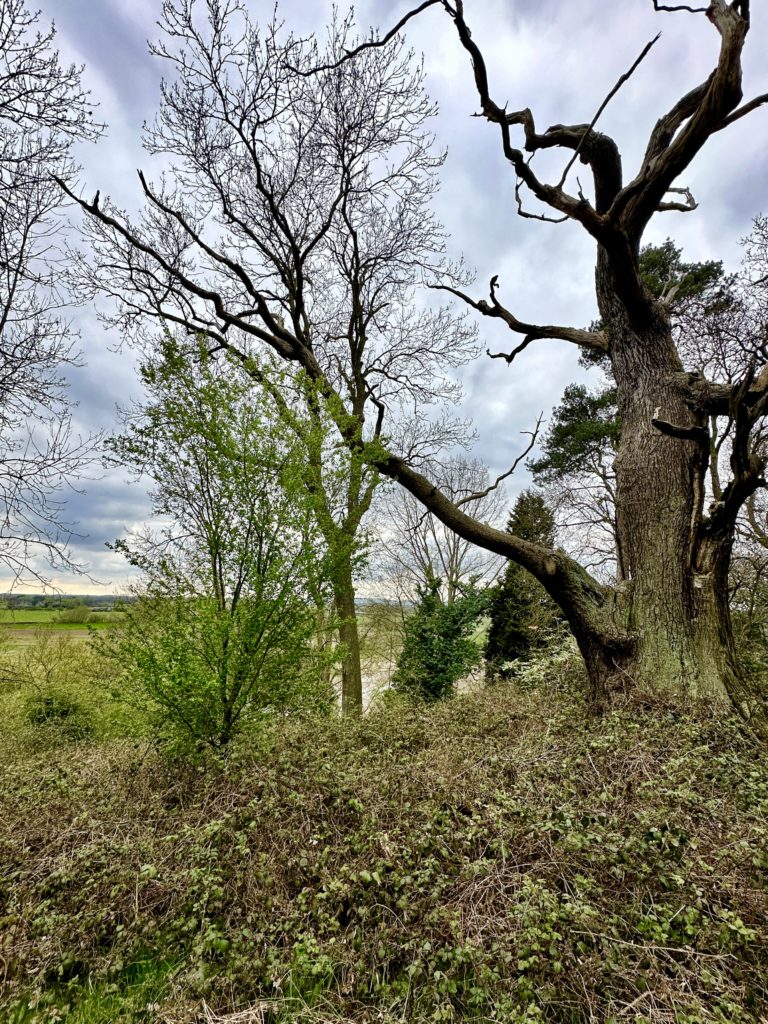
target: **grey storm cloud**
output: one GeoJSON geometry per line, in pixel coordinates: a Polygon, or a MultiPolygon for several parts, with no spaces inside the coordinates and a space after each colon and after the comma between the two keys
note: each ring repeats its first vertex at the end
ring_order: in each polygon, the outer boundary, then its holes
{"type": "MultiPolygon", "coordinates": [[[[588,123],[607,93],[659,30],[661,38],[600,119],[600,128],[615,137],[621,149],[627,181],[636,173],[653,122],[711,71],[718,49],[718,36],[703,15],[655,13],[650,0],[465,0],[466,15],[487,62],[493,96],[512,110],[530,106],[540,131],[554,123],[588,123]]],[[[464,257],[477,274],[473,295],[485,295],[491,275],[499,275],[502,301],[522,319],[586,326],[595,315],[593,243],[578,226],[545,224],[516,217],[513,176],[501,153],[497,128],[476,117],[477,103],[470,64],[446,15],[437,6],[409,22],[405,33],[414,50],[424,53],[428,87],[440,109],[434,125],[438,146],[448,150],[435,207],[448,232],[451,255],[464,257]]],[[[157,174],[157,163],[141,148],[140,125],[154,116],[162,68],[147,52],[146,40],[156,36],[162,0],[41,0],[45,17],[56,19],[63,56],[85,64],[84,79],[110,128],[103,142],[79,150],[82,189],[90,196],[97,188],[130,210],[138,204],[137,166],[157,174]]],[[[684,177],[700,205],[695,213],[657,216],[645,240],[675,239],[690,260],[721,258],[735,270],[739,239],[748,232],[752,218],[768,207],[765,183],[768,106],[711,139],[684,177]]],[[[513,365],[482,358],[461,372],[466,397],[459,413],[474,420],[478,438],[475,452],[495,473],[505,470],[528,439],[524,435],[541,411],[548,415],[568,382],[589,379],[570,345],[545,341],[531,346],[513,365]]],[[[80,329],[86,366],[72,376],[78,423],[84,430],[109,431],[115,429],[115,407],[139,393],[132,357],[111,351],[121,340],[105,333],[91,309],[73,312],[80,329]]],[[[116,582],[121,578],[119,562],[103,545],[141,521],[149,506],[139,487],[111,475],[72,499],[72,512],[89,540],[82,542],[97,575],[116,582]]],[[[745,99],[768,91],[764,41],[768,36],[768,7],[755,3],[744,61],[745,99]]],[[[332,11],[332,0],[282,0],[279,15],[300,33],[321,29],[332,11]]],[[[391,27],[413,4],[388,0],[362,0],[355,6],[360,29],[391,27]]],[[[479,322],[483,348],[507,351],[516,342],[500,324],[479,322]]],[[[557,178],[565,163],[562,153],[549,153],[536,166],[557,178]]],[[[271,16],[272,0],[248,0],[255,19],[271,16]]],[[[567,183],[575,191],[577,166],[567,183]]],[[[522,474],[510,490],[526,483],[522,474]]]]}

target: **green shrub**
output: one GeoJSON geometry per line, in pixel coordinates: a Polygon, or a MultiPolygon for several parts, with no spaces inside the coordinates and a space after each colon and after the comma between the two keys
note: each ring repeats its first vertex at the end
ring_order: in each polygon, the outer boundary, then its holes
{"type": "Polygon", "coordinates": [[[539,688],[549,691],[555,689],[559,692],[569,691],[573,694],[589,692],[583,661],[575,638],[566,625],[562,624],[548,629],[539,639],[540,646],[534,650],[529,650],[528,656],[511,663],[508,668],[508,676],[520,690],[529,691],[539,688]]]}
{"type": "Polygon", "coordinates": [[[63,624],[87,624],[91,619],[91,610],[85,605],[79,605],[74,607],[62,610],[58,616],[58,621],[63,624]]]}
{"type": "Polygon", "coordinates": [[[317,608],[331,595],[326,552],[306,483],[306,449],[297,423],[279,415],[268,395],[284,385],[281,377],[259,367],[265,386],[256,387],[235,360],[211,358],[201,339],[190,353],[168,336],[156,358],[140,368],[148,402],[125,420],[126,432],[107,442],[115,462],[152,481],[153,512],[167,523],[160,533],[124,538],[114,544],[143,575],[144,598],[125,607],[122,624],[105,637],[99,649],[114,661],[124,693],[140,706],[148,705],[164,736],[183,746],[224,748],[238,732],[261,717],[274,717],[327,703],[330,696],[322,668],[336,652],[319,653],[317,639],[317,608]]]}
{"type": "Polygon", "coordinates": [[[132,603],[122,624],[92,640],[94,645],[115,672],[114,693],[120,699],[149,714],[160,738],[171,743],[178,752],[195,748],[202,743],[219,749],[227,745],[235,734],[257,722],[285,715],[328,710],[332,697],[321,670],[322,654],[314,648],[315,622],[314,611],[298,600],[285,598],[280,609],[271,601],[242,599],[235,609],[221,606],[215,599],[156,596],[132,603]]]}
{"type": "Polygon", "coordinates": [[[68,694],[49,690],[38,692],[26,698],[23,704],[24,721],[29,725],[37,727],[53,727],[60,731],[62,735],[71,740],[80,740],[88,738],[92,733],[93,729],[86,709],[68,694]]]}
{"type": "Polygon", "coordinates": [[[482,649],[474,637],[479,621],[487,607],[487,594],[470,587],[462,588],[461,594],[451,603],[443,603],[440,597],[440,581],[435,581],[428,587],[420,591],[420,601],[412,616],[405,623],[403,646],[393,678],[393,687],[397,691],[431,703],[453,696],[457,681],[479,664],[482,656],[482,649]]]}

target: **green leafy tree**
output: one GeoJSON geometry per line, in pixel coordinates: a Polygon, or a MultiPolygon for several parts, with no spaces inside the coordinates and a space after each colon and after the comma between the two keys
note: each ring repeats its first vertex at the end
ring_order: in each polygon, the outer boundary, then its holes
{"type": "MultiPolygon", "coordinates": [[[[558,622],[557,609],[540,584],[520,566],[510,560],[500,582],[492,589],[489,604],[490,623],[485,650],[485,657],[489,676],[493,677],[503,673],[512,662],[523,659],[546,642],[548,630],[558,622]]],[[[542,495],[530,489],[519,494],[509,518],[507,529],[523,539],[552,547],[555,541],[555,523],[553,514],[542,495]]]]}
{"type": "Polygon", "coordinates": [[[474,636],[480,619],[487,609],[487,592],[478,590],[471,586],[460,586],[461,593],[455,597],[452,603],[444,603],[440,594],[440,580],[435,580],[419,590],[420,600],[412,616],[406,621],[403,647],[393,679],[394,689],[431,703],[453,696],[457,681],[480,663],[482,655],[481,646],[474,636]]]}
{"type": "Polygon", "coordinates": [[[128,416],[126,432],[109,443],[114,460],[151,481],[154,512],[164,522],[159,532],[119,541],[116,545],[145,576],[143,599],[124,608],[125,625],[111,633],[104,645],[122,669],[122,682],[129,695],[143,702],[149,697],[161,723],[175,733],[221,748],[241,727],[258,716],[316,705],[327,699],[314,642],[315,624],[314,597],[325,584],[322,551],[305,491],[303,449],[258,388],[232,365],[214,362],[201,347],[194,358],[169,340],[159,363],[143,366],[142,376],[150,401],[128,416]]]}

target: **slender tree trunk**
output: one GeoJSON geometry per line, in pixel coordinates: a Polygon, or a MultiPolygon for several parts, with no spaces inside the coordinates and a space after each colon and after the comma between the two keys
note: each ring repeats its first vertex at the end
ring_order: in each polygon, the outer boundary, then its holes
{"type": "Polygon", "coordinates": [[[362,677],[360,644],[354,586],[352,578],[351,565],[345,565],[339,572],[334,585],[334,603],[339,622],[339,639],[344,648],[342,664],[341,715],[359,715],[362,711],[362,677]]]}
{"type": "MultiPolygon", "coordinates": [[[[317,642],[319,651],[324,655],[329,642],[333,625],[333,609],[322,600],[317,600],[315,605],[316,610],[315,617],[317,642]]],[[[325,690],[330,693],[332,688],[332,663],[327,657],[322,658],[321,679],[325,690]]]]}

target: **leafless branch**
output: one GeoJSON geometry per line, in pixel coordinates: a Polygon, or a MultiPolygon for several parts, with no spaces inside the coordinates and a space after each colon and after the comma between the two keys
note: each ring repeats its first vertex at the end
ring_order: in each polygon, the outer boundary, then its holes
{"type": "Polygon", "coordinates": [[[721,122],[713,131],[719,131],[729,126],[744,116],[768,102],[768,93],[757,96],[734,111],[721,122]]]}
{"type": "Polygon", "coordinates": [[[368,40],[355,47],[346,50],[343,56],[332,62],[315,66],[308,69],[303,69],[288,65],[289,70],[303,77],[311,77],[321,72],[334,70],[347,61],[353,59],[366,50],[374,48],[379,48],[385,45],[394,38],[411,19],[430,7],[440,4],[452,15],[454,11],[445,0],[425,0],[420,5],[406,13],[384,36],[368,40]]]}
{"type": "Polygon", "coordinates": [[[486,349],[486,355],[491,359],[504,359],[509,366],[517,356],[528,347],[528,345],[537,339],[530,334],[525,336],[524,340],[509,353],[500,352],[494,353],[489,350],[491,349],[486,349]]]}
{"type": "Polygon", "coordinates": [[[737,383],[718,383],[707,379],[701,374],[692,375],[688,374],[681,376],[681,383],[689,394],[689,401],[692,407],[716,416],[732,416],[735,406],[751,408],[762,405],[768,395],[768,363],[758,372],[751,370],[737,383]]]}
{"type": "Polygon", "coordinates": [[[565,214],[558,217],[554,217],[539,213],[532,213],[525,210],[523,206],[520,187],[522,183],[520,178],[517,178],[515,186],[515,195],[518,215],[522,218],[527,219],[537,220],[549,223],[563,223],[569,219],[569,215],[565,214]]]}
{"type": "Polygon", "coordinates": [[[653,0],[654,10],[672,12],[685,11],[691,13],[707,13],[707,8],[694,8],[688,5],[663,5],[658,3],[658,0],[653,0]]]}
{"type": "Polygon", "coordinates": [[[706,428],[696,425],[683,426],[666,421],[659,418],[660,409],[658,407],[654,412],[651,421],[652,425],[660,432],[668,436],[681,440],[690,440],[702,444],[709,445],[710,434],[706,428]]]}
{"type": "Polygon", "coordinates": [[[611,100],[617,93],[625,82],[629,79],[640,64],[644,59],[661,36],[660,32],[648,42],[630,68],[620,77],[604,99],[584,133],[565,168],[558,184],[559,189],[564,186],[568,173],[581,152],[584,143],[603,112],[611,100]]]}
{"type": "Polygon", "coordinates": [[[705,13],[720,35],[720,49],[717,65],[707,79],[675,103],[668,113],[659,119],[650,137],[639,175],[619,193],[607,215],[611,223],[616,224],[631,238],[638,239],[648,221],[659,208],[667,192],[714,132],[719,130],[737,108],[742,98],[741,54],[749,27],[747,19],[741,16],[734,6],[722,0],[714,0],[705,10],[681,7],[695,13],[705,13]]]}
{"type": "Polygon", "coordinates": [[[686,212],[691,212],[699,207],[689,188],[685,187],[672,187],[667,190],[667,194],[678,194],[685,197],[685,202],[661,202],[657,208],[659,212],[669,211],[686,212]]]}
{"type": "Polygon", "coordinates": [[[538,415],[536,425],[532,431],[522,431],[521,434],[527,434],[530,438],[529,442],[523,452],[518,455],[509,469],[497,477],[488,487],[481,491],[477,491],[455,502],[457,508],[471,501],[476,501],[485,497],[498,488],[500,484],[514,473],[521,462],[532,450],[537,440],[543,418],[543,412],[538,415]]]}
{"type": "Polygon", "coordinates": [[[93,122],[93,107],[81,86],[79,68],[62,66],[53,44],[55,28],[40,29],[38,12],[28,9],[24,0],[0,0],[0,309],[0,565],[17,579],[27,578],[45,586],[44,562],[51,568],[78,570],[68,547],[75,534],[73,524],[66,522],[66,503],[61,493],[95,461],[99,437],[83,439],[73,433],[64,368],[80,365],[76,338],[63,311],[71,299],[62,285],[63,255],[56,245],[62,230],[63,196],[51,175],[72,181],[77,171],[71,152],[76,140],[96,140],[102,128],[93,122]]]}
{"type": "Polygon", "coordinates": [[[503,320],[511,330],[526,336],[523,342],[510,354],[489,355],[493,358],[504,358],[509,364],[525,348],[533,341],[542,339],[563,340],[592,350],[607,351],[607,339],[603,333],[587,330],[550,325],[535,325],[518,320],[510,311],[500,304],[496,296],[498,285],[498,276],[494,275],[490,282],[490,303],[485,300],[475,300],[460,290],[449,285],[433,285],[433,289],[446,291],[454,295],[485,316],[495,317],[503,320]]]}
{"type": "Polygon", "coordinates": [[[562,214],[578,221],[597,239],[605,238],[605,223],[588,202],[569,195],[562,188],[544,183],[536,176],[521,150],[512,144],[510,128],[518,124],[523,126],[526,132],[526,145],[530,150],[537,147],[531,144],[531,131],[532,119],[530,111],[526,109],[515,113],[510,113],[491,98],[487,70],[482,52],[474,41],[465,19],[463,2],[457,2],[453,18],[461,43],[470,55],[477,91],[481,102],[482,114],[488,120],[499,125],[502,138],[502,148],[517,177],[532,193],[541,202],[562,214]]]}

